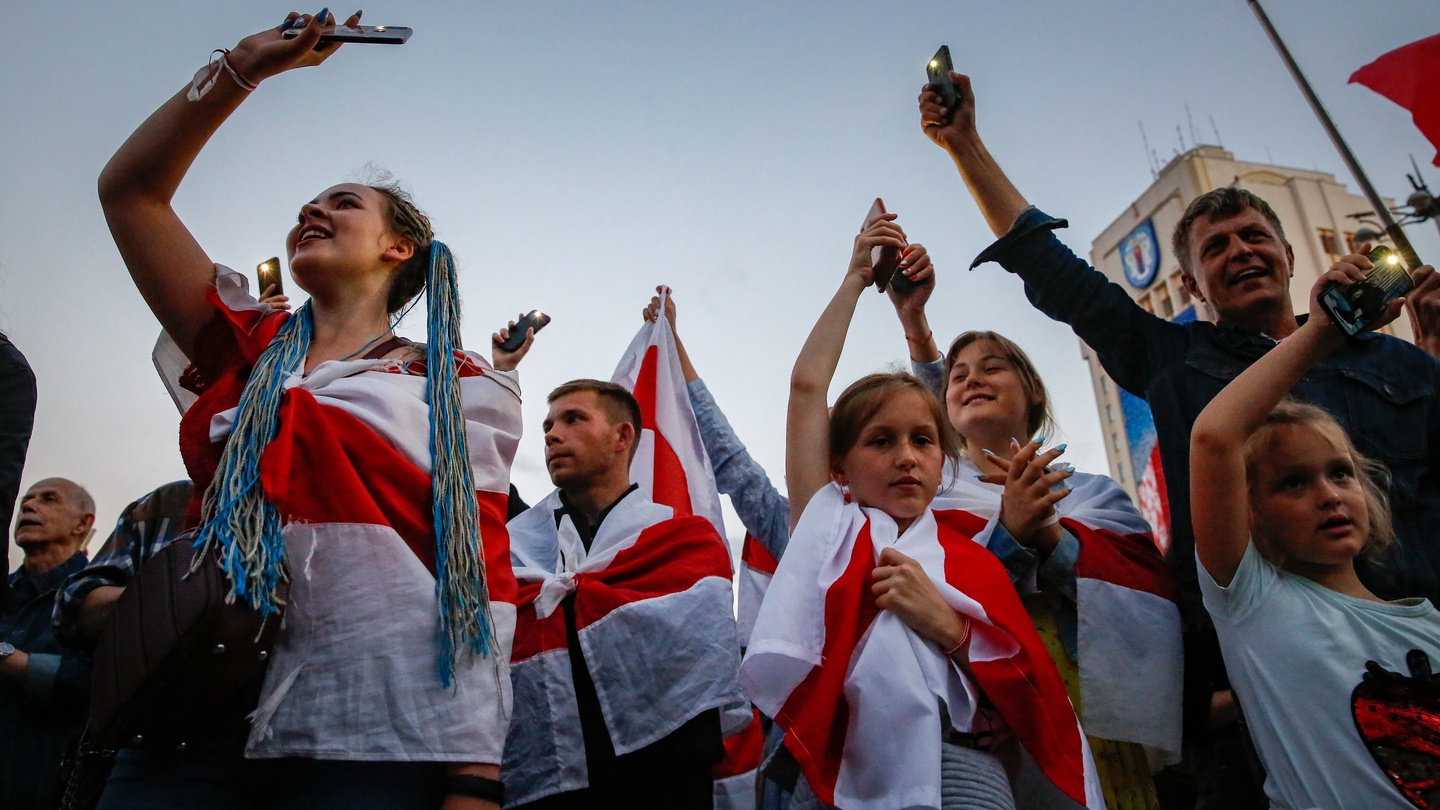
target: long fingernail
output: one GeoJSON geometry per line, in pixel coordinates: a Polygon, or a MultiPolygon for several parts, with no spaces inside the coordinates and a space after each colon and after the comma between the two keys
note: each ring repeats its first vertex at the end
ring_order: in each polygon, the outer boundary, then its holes
{"type": "Polygon", "coordinates": [[[974,474],[973,478],[979,479],[983,479],[985,476],[985,474],[981,473],[977,474],[974,474]]]}
{"type": "Polygon", "coordinates": [[[1019,443],[1017,439],[1016,438],[1012,436],[1010,440],[1011,440],[1012,444],[1016,445],[1018,448],[1019,444],[1019,443]]]}
{"type": "Polygon", "coordinates": [[[1038,444],[1044,444],[1046,437],[1042,435],[1037,435],[1033,441],[1038,444]]]}
{"type": "Polygon", "coordinates": [[[1056,452],[1064,452],[1067,448],[1069,444],[1061,444],[1054,448],[1056,452]]]}
{"type": "Polygon", "coordinates": [[[328,7],[324,7],[317,15],[316,18],[319,23],[323,25],[326,21],[328,14],[328,7]]]}
{"type": "Polygon", "coordinates": [[[358,21],[363,14],[363,10],[357,10],[353,15],[358,21]]]}
{"type": "Polygon", "coordinates": [[[1066,465],[1065,469],[1069,473],[1073,473],[1077,472],[1075,466],[1071,465],[1066,465]]]}
{"type": "Polygon", "coordinates": [[[985,455],[990,456],[994,456],[995,454],[991,451],[987,449],[982,449],[982,451],[985,455]]]}

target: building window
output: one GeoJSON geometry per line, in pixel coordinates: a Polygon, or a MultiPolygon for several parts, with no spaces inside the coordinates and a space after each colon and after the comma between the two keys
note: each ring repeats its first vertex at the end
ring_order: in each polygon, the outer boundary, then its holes
{"type": "Polygon", "coordinates": [[[1174,316],[1174,308],[1170,296],[1163,293],[1167,292],[1162,288],[1158,292],[1161,314],[1166,320],[1174,316]]]}
{"type": "Polygon", "coordinates": [[[1106,403],[1105,407],[1106,411],[1106,415],[1107,423],[1114,423],[1114,418],[1113,407],[1111,403],[1106,403]]]}
{"type": "Polygon", "coordinates": [[[1103,394],[1108,395],[1109,391],[1108,382],[1108,378],[1103,375],[1099,378],[1102,395],[1103,394]]]}
{"type": "Polygon", "coordinates": [[[1328,264],[1332,265],[1340,260],[1342,254],[1338,253],[1340,246],[1336,238],[1336,234],[1334,230],[1323,228],[1317,229],[1318,236],[1322,249],[1326,256],[1328,264]]]}
{"type": "Polygon", "coordinates": [[[1141,297],[1139,300],[1140,305],[1148,312],[1154,313],[1149,294],[1141,297]]]}
{"type": "Polygon", "coordinates": [[[1112,432],[1112,445],[1113,451],[1118,455],[1121,451],[1121,450],[1118,432],[1112,432]]]}
{"type": "Polygon", "coordinates": [[[1118,481],[1123,484],[1125,481],[1124,463],[1117,463],[1115,468],[1117,473],[1116,477],[1118,481]]]}

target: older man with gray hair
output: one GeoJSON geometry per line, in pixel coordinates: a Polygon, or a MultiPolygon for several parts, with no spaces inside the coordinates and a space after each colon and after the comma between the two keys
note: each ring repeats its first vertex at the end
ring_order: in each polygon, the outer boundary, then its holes
{"type": "Polygon", "coordinates": [[[0,607],[0,806],[10,810],[27,810],[54,807],[58,799],[58,769],[67,745],[83,726],[88,699],[91,663],[88,656],[64,647],[56,640],[51,619],[56,592],[67,577],[86,566],[85,545],[91,535],[95,516],[94,500],[82,486],[63,478],[47,478],[33,484],[21,498],[13,538],[25,556],[21,568],[9,577],[9,592],[0,607]]]}

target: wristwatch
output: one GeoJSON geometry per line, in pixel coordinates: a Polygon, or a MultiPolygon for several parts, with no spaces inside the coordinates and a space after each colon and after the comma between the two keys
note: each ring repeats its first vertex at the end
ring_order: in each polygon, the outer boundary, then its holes
{"type": "Polygon", "coordinates": [[[17,652],[17,648],[8,642],[0,642],[0,662],[17,652]]]}

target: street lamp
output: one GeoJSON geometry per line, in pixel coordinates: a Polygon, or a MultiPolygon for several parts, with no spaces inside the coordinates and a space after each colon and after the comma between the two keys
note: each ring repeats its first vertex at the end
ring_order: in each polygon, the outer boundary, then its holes
{"type": "MultiPolygon", "coordinates": [[[[1432,220],[1440,230],[1440,200],[1433,195],[1421,176],[1412,156],[1412,166],[1415,170],[1414,174],[1406,175],[1412,186],[1412,192],[1407,199],[1405,205],[1389,208],[1390,212],[1398,217],[1398,224],[1402,226],[1432,220]]],[[[1355,232],[1354,238],[1357,243],[1376,242],[1385,237],[1384,228],[1373,220],[1374,212],[1367,211],[1346,215],[1363,223],[1355,232]]]]}

